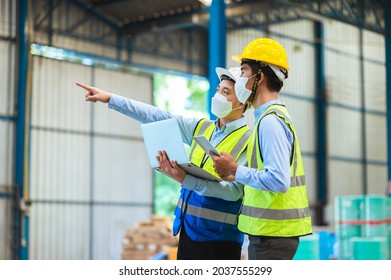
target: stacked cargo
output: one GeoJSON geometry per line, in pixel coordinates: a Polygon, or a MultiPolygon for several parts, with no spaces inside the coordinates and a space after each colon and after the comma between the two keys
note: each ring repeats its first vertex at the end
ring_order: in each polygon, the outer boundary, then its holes
{"type": "Polygon", "coordinates": [[[390,209],[387,209],[387,196],[366,195],[368,196],[342,196],[336,197],[335,205],[336,221],[337,256],[339,259],[368,260],[379,260],[388,258],[389,250],[389,235],[390,222],[389,224],[390,209]]]}
{"type": "Polygon", "coordinates": [[[387,199],[386,215],[387,219],[387,228],[388,246],[388,257],[391,261],[391,196],[389,195],[387,199]]]}
{"type": "Polygon", "coordinates": [[[150,221],[140,222],[135,228],[130,228],[126,231],[123,244],[122,259],[127,260],[144,260],[153,258],[156,254],[163,253],[167,255],[167,259],[171,259],[173,250],[174,252],[179,240],[173,236],[171,228],[171,221],[167,218],[155,217],[154,215],[150,221]]]}
{"type": "Polygon", "coordinates": [[[352,259],[350,239],[356,237],[361,237],[361,209],[363,201],[363,196],[340,196],[335,198],[335,206],[336,248],[336,254],[338,259],[352,259]]]}

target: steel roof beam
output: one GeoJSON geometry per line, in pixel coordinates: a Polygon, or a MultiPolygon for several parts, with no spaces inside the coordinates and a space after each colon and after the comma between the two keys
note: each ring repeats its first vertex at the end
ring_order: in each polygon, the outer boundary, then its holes
{"type": "Polygon", "coordinates": [[[385,30],[384,17],[384,2],[377,0],[332,0],[328,1],[316,0],[302,0],[298,1],[290,0],[275,0],[276,3],[283,5],[292,9],[297,9],[305,17],[317,21],[323,21],[328,19],[332,19],[349,24],[350,24],[379,33],[384,34],[385,30]]]}
{"type": "MultiPolygon", "coordinates": [[[[259,13],[274,17],[273,23],[283,22],[288,20],[305,18],[317,21],[322,21],[328,19],[332,19],[361,27],[379,33],[384,33],[384,20],[383,5],[381,1],[367,0],[334,0],[330,1],[312,0],[303,0],[299,1],[287,0],[276,0],[272,1],[253,2],[251,1],[227,5],[226,12],[228,21],[233,25],[228,28],[237,28],[241,27],[242,21],[244,26],[255,26],[270,24],[268,17],[263,19],[253,16],[251,22],[245,20],[246,17],[259,13]]],[[[191,27],[195,25],[207,27],[209,16],[209,12],[205,9],[193,12],[172,17],[162,18],[136,23],[130,23],[123,26],[127,33],[133,35],[146,32],[153,32],[178,29],[191,27]]]]}
{"type": "MultiPolygon", "coordinates": [[[[156,32],[179,29],[184,28],[188,28],[196,26],[202,26],[206,28],[208,24],[210,16],[208,9],[200,9],[200,10],[178,15],[171,17],[162,18],[149,21],[145,21],[138,23],[130,23],[124,26],[124,28],[128,34],[133,35],[148,32],[156,32]]],[[[227,19],[234,17],[241,17],[247,14],[253,14],[258,12],[270,10],[272,6],[269,2],[261,1],[263,2],[256,2],[227,5],[226,9],[226,13],[227,19]]]]}

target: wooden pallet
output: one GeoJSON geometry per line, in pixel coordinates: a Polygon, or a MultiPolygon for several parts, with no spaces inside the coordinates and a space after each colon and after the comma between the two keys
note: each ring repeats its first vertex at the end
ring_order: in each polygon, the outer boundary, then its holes
{"type": "Polygon", "coordinates": [[[144,221],[137,224],[134,228],[130,228],[125,232],[122,255],[121,254],[122,259],[131,260],[139,260],[148,259],[160,252],[163,252],[172,247],[176,247],[178,243],[178,238],[172,235],[171,222],[168,218],[164,218],[153,216],[150,221],[144,221]]]}

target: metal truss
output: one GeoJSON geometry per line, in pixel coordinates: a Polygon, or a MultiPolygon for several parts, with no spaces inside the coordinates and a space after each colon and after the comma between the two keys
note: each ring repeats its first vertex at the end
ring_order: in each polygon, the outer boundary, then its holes
{"type": "Polygon", "coordinates": [[[302,17],[318,21],[321,21],[325,19],[332,19],[354,25],[358,27],[376,32],[376,33],[385,34],[384,7],[387,0],[285,0],[276,0],[275,3],[283,5],[288,8],[295,9],[302,17]]]}
{"type": "MultiPolygon", "coordinates": [[[[209,18],[209,11],[204,9],[171,17],[145,21],[141,23],[126,24],[120,23],[104,15],[97,10],[98,6],[87,5],[84,1],[76,0],[55,0],[51,1],[39,1],[47,4],[35,9],[34,22],[35,30],[47,32],[49,45],[53,45],[51,38],[53,34],[60,34],[118,48],[118,58],[122,50],[127,50],[130,54],[134,51],[165,58],[177,60],[190,64],[207,65],[207,57],[189,58],[189,54],[197,50],[180,47],[184,45],[189,46],[196,44],[207,44],[207,34],[209,18]],[[60,7],[65,17],[65,25],[54,24],[55,18],[52,13],[60,7]],[[91,24],[92,20],[94,29],[89,35],[78,33],[79,28],[87,24],[91,24]],[[71,12],[76,7],[86,15],[78,19],[70,16],[71,12]]],[[[332,0],[328,1],[318,0],[268,0],[262,1],[244,0],[240,2],[232,2],[226,6],[227,24],[227,29],[252,28],[263,28],[267,30],[268,26],[279,23],[301,19],[320,21],[327,19],[332,19],[350,24],[385,35],[384,10],[385,0],[332,0]]],[[[106,4],[110,2],[101,2],[106,4]]]]}
{"type": "Polygon", "coordinates": [[[230,29],[251,28],[252,27],[259,29],[266,29],[270,26],[275,24],[292,21],[298,20],[303,18],[297,9],[293,9],[285,7],[271,7],[266,11],[263,9],[256,10],[246,14],[233,16],[227,18],[227,28],[230,29]]]}
{"type": "MultiPolygon", "coordinates": [[[[375,32],[385,34],[384,11],[385,0],[266,0],[262,1],[250,0],[245,0],[241,2],[233,2],[226,7],[228,28],[259,27],[305,18],[317,21],[327,19],[332,19],[354,25],[364,29],[371,30],[375,32]]],[[[142,23],[130,24],[123,26],[127,33],[136,35],[141,32],[158,32],[170,29],[170,30],[198,26],[207,27],[209,15],[207,10],[199,10],[199,11],[187,14],[180,15],[170,18],[145,21],[142,23]]]]}
{"type": "MultiPolygon", "coordinates": [[[[35,12],[33,20],[34,30],[47,33],[49,45],[52,46],[52,38],[53,34],[58,34],[75,38],[87,40],[93,42],[98,42],[103,45],[118,46],[118,42],[120,42],[121,29],[121,25],[95,11],[84,4],[80,1],[76,0],[58,0],[54,1],[46,1],[47,4],[40,7],[35,7],[35,12]],[[84,25],[93,23],[95,29],[88,35],[82,34],[77,30],[84,25]],[[65,19],[61,25],[60,23],[54,24],[57,19],[53,17],[56,9],[60,9],[65,19]],[[76,7],[84,13],[84,16],[79,19],[72,19],[71,15],[75,8],[76,7]]],[[[44,1],[39,2],[43,5],[44,1]]]]}

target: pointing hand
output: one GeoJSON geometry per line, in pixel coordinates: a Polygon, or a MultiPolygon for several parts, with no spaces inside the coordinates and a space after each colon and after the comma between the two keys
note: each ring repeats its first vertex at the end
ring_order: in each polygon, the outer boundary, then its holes
{"type": "Polygon", "coordinates": [[[84,89],[89,92],[85,95],[85,100],[88,101],[92,102],[96,102],[98,101],[103,103],[107,103],[109,102],[111,97],[111,93],[107,92],[95,87],[88,86],[78,82],[76,82],[76,85],[84,89]]]}

